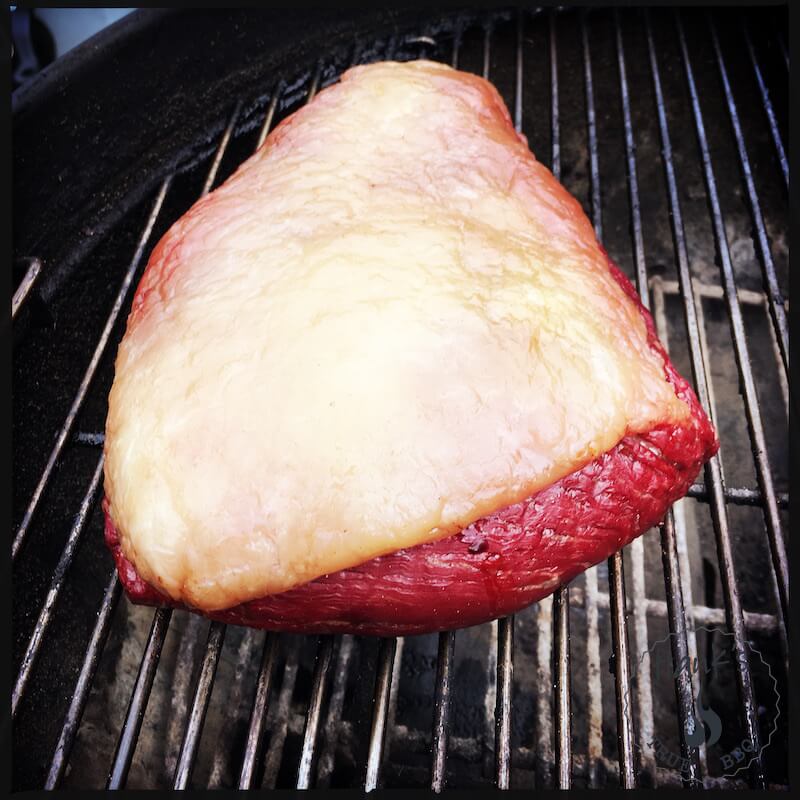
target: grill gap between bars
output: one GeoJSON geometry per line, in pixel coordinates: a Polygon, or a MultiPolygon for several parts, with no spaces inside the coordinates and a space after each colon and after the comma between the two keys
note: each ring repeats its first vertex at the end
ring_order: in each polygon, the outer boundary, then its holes
{"type": "MultiPolygon", "coordinates": [[[[626,601],[621,554],[609,560],[609,594],[578,587],[558,591],[553,610],[556,698],[567,702],[556,706],[555,741],[570,745],[568,608],[578,606],[610,610],[614,642],[620,765],[615,768],[599,749],[595,756],[557,752],[567,769],[558,782],[571,780],[573,774],[595,776],[598,765],[618,776],[623,786],[635,783],[632,710],[620,705],[620,697],[628,694],[626,609],[632,608],[637,649],[646,633],[647,618],[666,617],[673,633],[673,658],[678,664],[692,649],[694,623],[721,619],[722,610],[697,605],[683,597],[680,532],[677,506],[661,527],[661,547],[667,603],[645,597],[635,541],[631,546],[633,596],[626,601]]],[[[758,506],[763,510],[777,574],[784,570],[779,509],[788,507],[788,495],[775,491],[763,443],[760,415],[742,324],[736,352],[739,371],[750,374],[749,423],[760,488],[725,487],[721,461],[706,467],[705,483],[692,485],[688,495],[709,504],[717,540],[728,624],[741,650],[746,630],[774,633],[783,626],[780,602],[778,616],[742,611],[731,557],[726,504],[758,506]]],[[[755,295],[768,313],[779,356],[785,367],[788,355],[785,308],[766,234],[766,227],[712,15],[708,27],[755,228],[754,238],[762,270],[765,296],[755,295]]],[[[12,558],[20,551],[32,520],[66,442],[102,446],[102,434],[71,433],[170,186],[170,177],[162,185],[107,323],[13,543],[12,558]]],[[[705,409],[715,404],[702,341],[702,313],[691,311],[705,289],[692,278],[678,201],[675,168],[668,140],[663,152],[675,241],[675,255],[695,382],[705,409]]],[[[56,787],[63,776],[121,588],[115,572],[109,582],[47,779],[47,789],[56,787]]],[[[161,608],[155,614],[108,785],[124,786],[172,612],[161,608]]],[[[526,748],[511,748],[511,731],[514,617],[497,622],[495,776],[498,787],[510,786],[511,758],[529,759],[526,748]]],[[[396,686],[397,639],[381,641],[375,679],[374,709],[364,788],[378,788],[387,742],[396,734],[389,690],[396,686]]],[[[195,760],[226,627],[213,622],[176,775],[176,785],[187,786],[195,760]]],[[[22,696],[98,486],[102,455],[64,549],[47,598],[23,662],[21,691],[14,696],[14,712],[22,696]]],[[[632,126],[630,121],[619,12],[614,12],[620,87],[622,91],[634,260],[640,298],[649,306],[647,271],[641,231],[632,126]]],[[[265,641],[239,781],[240,787],[252,786],[263,742],[278,636],[270,633],[265,641]]],[[[435,685],[432,788],[443,789],[449,729],[448,717],[455,632],[441,633],[435,685]]],[[[311,785],[323,704],[337,639],[323,638],[318,654],[297,786],[311,785]]],[[[711,201],[716,247],[722,258],[723,279],[730,260],[702,121],[701,102],[694,84],[688,51],[679,18],[676,29],[689,85],[711,201]]],[[[599,172],[587,25],[581,20],[591,173],[591,207],[598,239],[602,232],[599,172]]],[[[551,12],[552,166],[557,178],[560,170],[555,33],[556,12],[551,12]]],[[[513,117],[518,131],[522,126],[524,13],[516,16],[516,51],[513,117]]],[[[650,22],[646,13],[647,46],[662,138],[669,137],[650,22]]],[[[769,96],[747,29],[744,38],[777,150],[782,147],[769,96]]],[[[741,320],[741,303],[752,303],[746,290],[738,290],[730,270],[728,283],[707,289],[741,320]]],[[[693,682],[682,672],[676,681],[680,731],[693,712],[693,682]]],[[[216,152],[202,193],[211,190],[241,105],[237,102],[231,122],[216,152]]],[[[737,675],[746,719],[752,726],[753,698],[747,666],[737,675]]],[[[257,142],[260,146],[270,128],[285,84],[279,80],[270,95],[266,118],[257,142]]],[[[488,76],[493,28],[491,18],[483,27],[483,69],[488,76]]],[[[685,785],[710,786],[720,779],[702,776],[692,756],[694,770],[685,785]]],[[[647,767],[657,781],[672,782],[674,776],[652,760],[647,767]]],[[[321,58],[312,71],[307,100],[313,98],[324,67],[321,58]]],[[[538,604],[539,626],[549,627],[550,598],[538,604]]],[[[757,787],[765,781],[761,765],[756,763],[751,780],[757,787]]],[[[457,65],[462,31],[454,33],[453,64],[457,65]]],[[[665,292],[669,284],[656,275],[650,283],[665,292]]],[[[645,697],[637,683],[637,700],[640,716],[645,697]]],[[[461,739],[449,737],[456,752],[462,751],[461,739]]],[[[422,37],[420,47],[436,46],[435,40],[422,37]]],[[[788,184],[788,164],[779,163],[788,184]]],[[[538,697],[540,720],[547,717],[538,697]]]]}

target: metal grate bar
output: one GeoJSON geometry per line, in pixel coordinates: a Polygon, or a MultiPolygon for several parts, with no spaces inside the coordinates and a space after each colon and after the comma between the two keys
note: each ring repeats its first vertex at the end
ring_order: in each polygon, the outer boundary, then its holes
{"type": "MultiPolygon", "coordinates": [[[[683,603],[683,589],[677,559],[671,509],[667,513],[667,523],[662,529],[662,553],[674,554],[674,558],[663,557],[664,575],[667,595],[670,600],[668,611],[673,650],[674,665],[679,674],[676,680],[676,694],[680,737],[683,757],[688,759],[687,785],[696,788],[699,774],[696,760],[686,746],[686,734],[692,730],[695,721],[689,662],[681,657],[689,651],[683,603]]],[[[645,766],[655,778],[656,772],[655,756],[649,743],[653,740],[652,695],[644,586],[644,555],[642,539],[637,539],[631,546],[635,586],[634,611],[638,650],[642,654],[637,673],[637,698],[641,720],[642,758],[645,766]]],[[[639,297],[646,309],[650,308],[646,262],[645,258],[634,140],[622,34],[618,12],[615,8],[615,30],[626,149],[629,196],[631,212],[636,280],[639,297]]]]}
{"type": "Polygon", "coordinates": [[[448,724],[450,705],[450,689],[455,638],[455,631],[444,631],[439,634],[438,645],[437,671],[436,675],[432,740],[432,768],[431,787],[434,792],[440,792],[444,789],[446,780],[446,763],[448,739],[448,724]]]}
{"type": "MultiPolygon", "coordinates": [[[[725,610],[718,608],[714,608],[703,605],[691,605],[685,601],[689,619],[700,625],[719,625],[725,623],[725,610]]],[[[755,633],[775,633],[778,629],[778,620],[776,615],[744,611],[745,628],[755,633]]],[[[661,619],[667,619],[668,609],[665,601],[645,597],[643,606],[646,616],[661,619]]],[[[572,587],[570,595],[570,606],[585,609],[585,595],[580,587],[572,587]]],[[[603,592],[597,592],[595,598],[596,606],[607,611],[610,605],[609,595],[603,592]]],[[[687,571],[681,565],[681,582],[684,588],[685,599],[688,593],[687,571]]],[[[678,517],[673,513],[677,533],[679,525],[678,517]]],[[[680,536],[677,536],[678,548],[680,561],[680,536]]],[[[629,610],[633,611],[633,605],[629,600],[629,610]]],[[[673,510],[674,512],[680,507],[677,503],[673,510]]]]}
{"type": "Polygon", "coordinates": [[[453,43],[451,61],[451,65],[454,69],[458,69],[458,60],[462,36],[463,34],[463,21],[461,17],[459,17],[456,22],[453,34],[453,43]]]}
{"type": "Polygon", "coordinates": [[[675,688],[678,713],[680,747],[684,766],[680,773],[685,787],[697,789],[701,784],[697,747],[690,745],[689,737],[696,732],[696,721],[694,703],[694,690],[691,673],[689,668],[690,658],[681,576],[676,543],[673,512],[671,508],[663,524],[661,532],[661,545],[670,632],[670,641],[674,670],[677,674],[675,678],[675,688]]]}
{"type": "Polygon", "coordinates": [[[248,730],[243,761],[238,783],[238,789],[250,789],[254,786],[257,760],[263,742],[268,705],[278,641],[277,635],[269,632],[265,640],[254,700],[248,730]]]}
{"type": "Polygon", "coordinates": [[[766,295],[782,358],[784,369],[788,370],[788,328],[783,296],[779,286],[764,222],[740,123],[739,117],[721,50],[713,18],[709,17],[709,22],[714,48],[733,129],[752,212],[756,231],[756,237],[761,254],[761,262],[764,275],[766,295]]]}
{"type": "Polygon", "coordinates": [[[789,54],[784,36],[779,28],[775,32],[776,38],[778,42],[782,57],[787,71],[790,71],[790,65],[789,54]]]}
{"type": "Polygon", "coordinates": [[[73,401],[65,421],[57,435],[55,443],[46,463],[45,468],[29,503],[12,545],[12,562],[16,559],[27,536],[33,517],[86,396],[87,392],[109,340],[113,329],[129,291],[134,277],[162,206],[172,179],[170,175],[162,182],[152,209],[134,254],[94,352],[73,401]]]}
{"type": "Polygon", "coordinates": [[[319,88],[323,65],[321,58],[317,63],[317,65],[309,87],[306,103],[311,102],[315,96],[319,88]]]}
{"type": "Polygon", "coordinates": [[[24,654],[12,694],[12,720],[16,715],[19,704],[26,689],[31,673],[39,655],[44,637],[51,621],[55,605],[73,559],[81,536],[97,493],[101,478],[104,459],[101,454],[89,487],[83,499],[61,556],[55,569],[47,595],[24,654]]]}
{"type": "Polygon", "coordinates": [[[188,787],[195,761],[206,713],[210,699],[217,667],[225,636],[226,625],[216,621],[211,623],[208,636],[206,651],[202,664],[193,702],[179,757],[174,779],[173,789],[184,789],[188,787]]]}
{"type": "MultiPolygon", "coordinates": [[[[488,637],[486,652],[486,689],[483,700],[483,741],[484,747],[482,748],[483,772],[487,775],[493,774],[495,723],[497,700],[498,618],[488,623],[488,637]]],[[[448,736],[448,747],[450,742],[457,738],[448,736]]]]}
{"type": "Polygon", "coordinates": [[[101,447],[104,445],[105,437],[104,433],[79,431],[73,434],[71,438],[71,443],[81,445],[96,447],[101,447]]]}
{"type": "Polygon", "coordinates": [[[549,43],[551,90],[551,171],[558,180],[560,176],[560,138],[558,77],[557,48],[556,11],[551,11],[549,17],[549,43]]]}
{"type": "Polygon", "coordinates": [[[239,114],[241,106],[241,101],[236,101],[230,120],[224,131],[202,189],[200,197],[204,197],[210,192],[216,178],[223,157],[226,151],[232,135],[236,120],[239,114]]]}
{"type": "MultiPolygon", "coordinates": [[[[763,495],[760,490],[742,487],[726,487],[723,492],[725,501],[735,505],[760,506],[764,503],[763,495]]],[[[700,483],[690,485],[687,496],[710,503],[710,496],[705,485],[700,483]]],[[[789,493],[778,492],[775,495],[778,506],[785,509],[789,509],[789,493]]]]}
{"type": "Polygon", "coordinates": [[[502,618],[498,622],[497,696],[496,701],[495,754],[496,786],[500,789],[509,789],[511,768],[511,725],[512,703],[513,661],[514,616],[502,618]]]}
{"type": "MultiPolygon", "coordinates": [[[[637,784],[634,754],[634,731],[632,710],[626,700],[630,693],[630,674],[623,561],[622,552],[617,552],[608,559],[611,605],[612,635],[617,715],[617,730],[620,767],[620,782],[624,788],[634,788],[637,784]]],[[[602,242],[602,215],[597,135],[591,61],[586,20],[587,11],[582,13],[581,28],[584,66],[590,162],[593,224],[598,241],[602,242]]]]}
{"type": "MultiPolygon", "coordinates": [[[[676,13],[677,28],[691,99],[711,207],[715,234],[738,366],[741,379],[759,484],[765,500],[764,514],[779,596],[779,605],[785,621],[788,617],[788,595],[789,589],[788,566],[784,538],[766,448],[766,441],[745,332],[741,306],[738,300],[737,290],[723,218],[701,108],[680,15],[676,13]]],[[[714,36],[714,41],[719,55],[718,44],[714,36]]]]}
{"type": "MultiPolygon", "coordinates": [[[[571,785],[572,753],[571,742],[572,734],[570,652],[569,586],[562,586],[553,594],[553,656],[555,667],[554,689],[556,784],[560,789],[568,789],[571,785]]],[[[551,99],[551,171],[556,179],[560,181],[560,140],[557,43],[556,18],[554,10],[549,16],[551,99]]]]}
{"type": "Polygon", "coordinates": [[[18,287],[14,293],[12,300],[12,322],[15,317],[27,298],[41,272],[41,262],[36,257],[28,259],[30,263],[28,268],[18,287]]]}
{"type": "Polygon", "coordinates": [[[382,638],[380,645],[374,697],[374,708],[367,761],[365,781],[365,791],[370,792],[378,787],[386,734],[390,691],[395,661],[397,642],[396,638],[382,638]]]}
{"type": "Polygon", "coordinates": [[[563,586],[553,596],[553,620],[554,626],[553,649],[556,668],[555,693],[555,730],[556,786],[560,789],[571,789],[572,780],[571,701],[570,638],[569,621],[569,586],[563,586]]]}
{"type": "Polygon", "coordinates": [[[483,61],[482,76],[488,80],[490,71],[491,45],[491,37],[493,29],[492,17],[489,17],[486,22],[484,28],[483,57],[483,61]]]}
{"type": "Polygon", "coordinates": [[[333,636],[324,636],[320,638],[312,681],[311,699],[305,721],[305,727],[296,786],[297,789],[310,789],[311,785],[314,761],[317,749],[317,736],[322,706],[330,675],[330,666],[332,661],[334,641],[333,636]]]}
{"type": "Polygon", "coordinates": [[[262,146],[271,127],[278,102],[283,89],[283,84],[279,81],[274,88],[272,92],[265,119],[260,130],[255,150],[257,151],[262,146]]]}
{"type": "Polygon", "coordinates": [[[316,789],[329,789],[331,776],[333,772],[336,747],[339,736],[345,729],[342,713],[347,685],[347,678],[349,666],[354,648],[354,634],[343,634],[339,640],[336,662],[336,667],[333,673],[331,690],[323,732],[323,744],[318,760],[316,789]]]}
{"type": "Polygon", "coordinates": [[[621,551],[614,554],[609,560],[609,577],[610,607],[612,622],[612,653],[615,678],[617,721],[617,736],[620,767],[620,778],[623,788],[629,789],[637,787],[636,761],[634,757],[634,728],[632,708],[627,700],[630,696],[630,671],[623,561],[623,556],[621,551]]]}
{"type": "MultiPolygon", "coordinates": [[[[686,620],[688,655],[692,664],[698,656],[696,625],[700,621],[698,615],[699,608],[694,605],[692,589],[692,579],[686,528],[686,501],[678,500],[671,509],[671,518],[674,524],[675,542],[678,555],[678,563],[684,607],[691,610],[686,620]]],[[[698,747],[698,761],[701,773],[708,777],[706,744],[704,740],[698,747]]],[[[698,697],[700,689],[700,676],[697,672],[691,671],[692,698],[698,697]]],[[[723,609],[713,609],[719,616],[719,625],[725,625],[725,615],[723,609]]],[[[663,342],[668,348],[668,338],[665,326],[663,342]]],[[[667,612],[666,602],[663,602],[664,616],[667,612]]],[[[747,624],[747,615],[744,620],[747,624]]]]}
{"type": "Polygon", "coordinates": [[[787,191],[789,187],[789,166],[774,110],[752,42],[749,31],[744,19],[742,19],[742,29],[750,59],[752,63],[756,80],[775,147],[779,165],[784,178],[787,191]]]}
{"type": "Polygon", "coordinates": [[[517,13],[516,36],[515,83],[514,112],[514,117],[515,129],[520,133],[522,129],[522,111],[523,59],[524,25],[523,9],[518,9],[517,13]]]}
{"type": "Polygon", "coordinates": [[[167,633],[173,610],[169,608],[160,608],[155,611],[152,624],[121,733],[118,740],[107,783],[107,789],[121,789],[125,784],[137,743],[139,733],[163,646],[167,633]]]}
{"type": "MultiPolygon", "coordinates": [[[[734,569],[719,457],[715,456],[705,465],[706,481],[712,488],[711,510],[717,544],[721,580],[729,628],[734,637],[735,671],[748,737],[753,744],[756,752],[760,752],[760,742],[752,683],[745,647],[745,629],[734,569]]],[[[700,401],[706,411],[710,413],[707,373],[702,357],[699,331],[684,231],[664,101],[650,20],[649,12],[645,10],[646,34],[662,144],[662,156],[667,180],[673,231],[676,244],[676,255],[694,379],[700,401]]],[[[762,787],[765,783],[763,768],[757,756],[753,779],[755,784],[762,787]]]]}
{"type": "Polygon", "coordinates": [[[592,223],[597,238],[601,243],[603,239],[602,220],[602,212],[597,141],[596,118],[591,60],[586,21],[586,17],[589,12],[584,10],[581,15],[581,33],[586,103],[587,123],[589,142],[589,156],[592,223]]]}
{"type": "Polygon", "coordinates": [[[88,645],[86,654],[58,742],[56,746],[44,789],[50,790],[57,788],[64,775],[75,738],[89,694],[94,676],[108,635],[113,617],[122,589],[116,569],[114,569],[98,614],[98,620],[88,645]]]}

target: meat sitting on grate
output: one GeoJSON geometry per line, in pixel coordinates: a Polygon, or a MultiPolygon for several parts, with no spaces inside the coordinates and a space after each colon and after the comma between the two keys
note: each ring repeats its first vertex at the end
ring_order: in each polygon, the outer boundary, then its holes
{"type": "Polygon", "coordinates": [[[420,61],[359,66],[279,125],[254,156],[175,224],[154,250],[136,295],[116,363],[105,440],[106,537],[127,592],[134,601],[188,606],[226,622],[291,631],[411,634],[475,624],[519,610],[622,547],[661,519],[717,448],[715,433],[691,389],[672,367],[630,283],[606,256],[580,206],[532,155],[491,83],[439,64],[420,61]]]}

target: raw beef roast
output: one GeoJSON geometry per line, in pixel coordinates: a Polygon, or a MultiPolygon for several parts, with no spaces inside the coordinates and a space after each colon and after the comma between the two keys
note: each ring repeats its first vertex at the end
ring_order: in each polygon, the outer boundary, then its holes
{"type": "Polygon", "coordinates": [[[669,505],[682,495],[718,446],[713,429],[690,387],[671,365],[630,283],[608,259],[580,206],[532,155],[491,83],[442,65],[420,61],[357,66],[276,128],[256,154],[177,222],[154,249],[137,292],[117,358],[105,439],[106,538],[128,595],[136,602],[184,606],[230,623],[290,631],[408,634],[472,625],[517,611],[599,562],[660,521],[669,505]]]}

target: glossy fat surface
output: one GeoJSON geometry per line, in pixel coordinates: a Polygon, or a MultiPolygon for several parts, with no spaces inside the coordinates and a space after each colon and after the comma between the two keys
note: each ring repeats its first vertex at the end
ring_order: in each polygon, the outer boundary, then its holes
{"type": "MultiPolygon", "coordinates": [[[[552,592],[584,569],[603,560],[662,519],[667,507],[685,493],[703,463],[719,449],[715,431],[688,384],[675,370],[657,340],[649,313],[639,304],[640,312],[648,328],[651,345],[663,358],[666,373],[676,393],[690,406],[690,417],[681,424],[662,424],[644,434],[631,434],[606,453],[526,499],[488,515],[453,536],[404,549],[322,577],[285,592],[252,600],[230,609],[209,613],[224,623],[303,633],[345,633],[384,636],[418,634],[473,625],[518,611],[552,592]]],[[[118,533],[106,511],[105,536],[129,599],[137,603],[177,605],[144,581],[120,549],[118,533]]],[[[635,290],[613,264],[610,268],[622,288],[635,300],[635,290]]]]}
{"type": "Polygon", "coordinates": [[[535,159],[514,129],[497,91],[485,80],[429,62],[375,64],[356,68],[279,126],[235,175],[181,218],[154,250],[137,293],[118,356],[107,421],[105,491],[122,550],[144,580],[175,601],[214,611],[292,588],[380,556],[446,537],[541,490],[615,447],[624,436],[687,420],[690,410],[666,379],[663,358],[650,346],[644,318],[612,274],[581,207],[535,159]]]}

